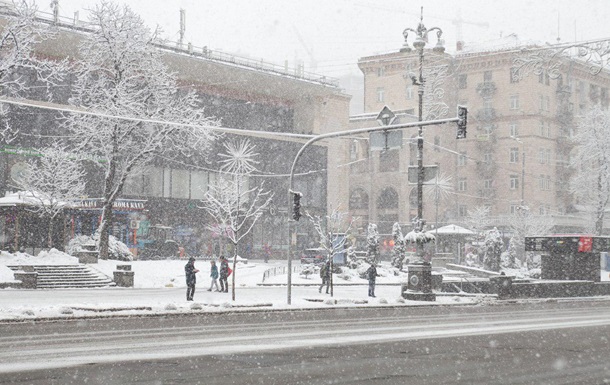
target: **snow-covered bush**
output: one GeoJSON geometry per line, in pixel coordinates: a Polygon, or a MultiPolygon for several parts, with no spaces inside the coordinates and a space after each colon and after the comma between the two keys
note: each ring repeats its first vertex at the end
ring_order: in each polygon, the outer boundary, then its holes
{"type": "Polygon", "coordinates": [[[307,264],[302,267],[300,274],[304,276],[305,276],[306,280],[310,275],[315,275],[316,271],[317,270],[315,265],[311,264],[307,264]]]}
{"type": "MultiPolygon", "coordinates": [[[[133,255],[127,246],[110,234],[109,239],[109,259],[124,261],[129,261],[133,260],[133,255]]],[[[77,252],[83,250],[83,245],[92,244],[92,243],[98,245],[99,233],[94,234],[96,235],[90,236],[80,235],[70,240],[66,249],[68,254],[73,255],[77,252]]]]}

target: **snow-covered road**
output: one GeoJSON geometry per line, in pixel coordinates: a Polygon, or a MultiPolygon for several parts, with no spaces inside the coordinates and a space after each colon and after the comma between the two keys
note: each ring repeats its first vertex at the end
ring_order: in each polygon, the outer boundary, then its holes
{"type": "Polygon", "coordinates": [[[577,305],[544,304],[540,306],[507,305],[488,308],[479,307],[400,309],[385,308],[376,310],[351,308],[331,311],[314,310],[306,312],[294,312],[213,314],[185,317],[114,319],[99,320],[95,319],[33,325],[21,324],[0,324],[0,373],[19,372],[29,370],[67,367],[79,365],[214,355],[238,354],[286,349],[313,348],[332,345],[339,346],[428,339],[437,339],[588,327],[610,326],[610,303],[606,301],[592,302],[584,301],[577,305]]]}

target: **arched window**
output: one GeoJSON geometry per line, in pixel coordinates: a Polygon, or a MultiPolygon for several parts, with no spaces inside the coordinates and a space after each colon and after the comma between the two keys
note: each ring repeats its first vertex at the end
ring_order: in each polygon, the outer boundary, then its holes
{"type": "Polygon", "coordinates": [[[369,205],[368,199],[368,195],[362,188],[357,188],[351,192],[349,202],[349,209],[368,209],[369,205]]]}
{"type": "Polygon", "coordinates": [[[377,208],[382,209],[393,209],[398,208],[398,201],[399,197],[395,189],[391,187],[386,187],[388,188],[383,189],[377,200],[377,208]]]}

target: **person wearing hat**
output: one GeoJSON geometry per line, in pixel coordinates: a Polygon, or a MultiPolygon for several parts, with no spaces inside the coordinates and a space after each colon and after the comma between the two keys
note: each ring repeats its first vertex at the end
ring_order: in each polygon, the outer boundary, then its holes
{"type": "Polygon", "coordinates": [[[186,282],[187,286],[187,291],[186,295],[187,297],[187,301],[193,301],[195,291],[196,279],[196,274],[200,271],[194,267],[195,257],[190,257],[185,267],[186,282]]]}

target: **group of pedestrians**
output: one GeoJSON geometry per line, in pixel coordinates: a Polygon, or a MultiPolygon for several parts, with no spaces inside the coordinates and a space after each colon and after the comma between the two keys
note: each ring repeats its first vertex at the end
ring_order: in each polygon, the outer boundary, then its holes
{"type": "MultiPolygon", "coordinates": [[[[211,284],[209,289],[206,291],[211,291],[215,287],[217,292],[228,292],[228,278],[232,272],[227,260],[223,255],[220,259],[220,270],[214,260],[210,261],[211,266],[210,271],[211,284]],[[220,287],[218,286],[220,281],[220,287]]],[[[200,271],[194,267],[195,257],[190,257],[185,267],[185,272],[187,289],[186,296],[188,301],[193,301],[196,283],[196,274],[200,271]]]]}
{"type": "MultiPolygon", "coordinates": [[[[211,265],[210,272],[211,283],[210,288],[206,291],[211,291],[214,287],[216,292],[228,292],[228,278],[232,272],[227,260],[224,256],[220,258],[220,270],[214,260],[210,261],[211,265]],[[220,280],[220,288],[218,282],[220,280]]],[[[200,271],[194,267],[195,258],[191,256],[185,266],[185,270],[187,289],[187,301],[193,301],[196,283],[196,274],[200,271]]],[[[322,282],[318,290],[320,294],[324,286],[326,286],[326,294],[329,294],[329,289],[331,284],[332,270],[330,261],[328,261],[320,268],[320,275],[322,282]]],[[[368,297],[375,297],[375,287],[376,277],[379,276],[376,269],[375,263],[371,262],[370,267],[366,270],[366,275],[368,282],[368,297]]]]}
{"type": "MultiPolygon", "coordinates": [[[[322,282],[318,290],[320,294],[324,286],[326,286],[326,294],[329,294],[329,289],[331,282],[332,269],[330,261],[327,261],[320,269],[320,275],[322,282]]],[[[368,281],[368,297],[375,297],[375,287],[376,279],[379,275],[374,262],[371,262],[370,265],[365,274],[368,281]]]]}

